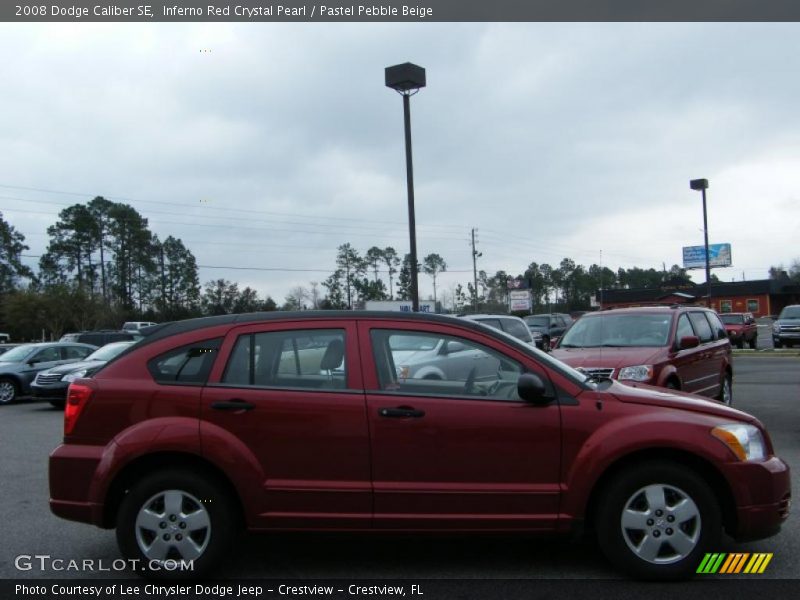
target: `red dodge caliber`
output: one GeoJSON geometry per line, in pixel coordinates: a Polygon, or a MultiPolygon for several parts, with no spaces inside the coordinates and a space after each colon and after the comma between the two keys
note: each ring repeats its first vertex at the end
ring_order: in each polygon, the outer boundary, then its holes
{"type": "Polygon", "coordinates": [[[707,551],[715,551],[723,530],[741,541],[775,535],[788,515],[790,500],[789,468],[777,455],[761,422],[746,413],[694,395],[649,387],[634,388],[611,380],[596,381],[508,335],[472,321],[433,315],[369,312],[273,313],[220,316],[158,325],[141,341],[88,379],[77,380],[68,390],[64,442],[50,456],[51,510],[58,516],[115,530],[122,555],[150,568],[149,576],[200,576],[226,556],[238,530],[464,531],[568,533],[583,527],[596,533],[601,548],[618,567],[639,578],[677,578],[692,575],[707,551]],[[192,571],[159,569],[166,561],[192,562],[192,571]]]}

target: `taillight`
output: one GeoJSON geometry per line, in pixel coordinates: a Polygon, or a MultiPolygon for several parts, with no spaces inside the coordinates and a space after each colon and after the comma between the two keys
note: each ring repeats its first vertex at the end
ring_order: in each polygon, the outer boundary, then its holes
{"type": "Polygon", "coordinates": [[[93,392],[92,388],[84,384],[78,383],[71,383],[68,389],[64,417],[64,431],[65,435],[71,434],[83,409],[88,402],[93,392]]]}

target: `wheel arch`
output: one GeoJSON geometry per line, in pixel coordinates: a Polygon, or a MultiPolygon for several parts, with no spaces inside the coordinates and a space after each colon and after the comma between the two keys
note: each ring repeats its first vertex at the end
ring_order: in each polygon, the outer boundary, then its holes
{"type": "Polygon", "coordinates": [[[722,515],[723,526],[727,532],[735,532],[737,527],[737,519],[736,506],[732,490],[722,474],[707,460],[693,453],[673,448],[652,448],[634,452],[621,457],[607,467],[596,481],[587,499],[584,511],[585,527],[588,531],[594,529],[599,501],[607,486],[616,476],[627,468],[646,462],[670,462],[690,470],[702,477],[711,488],[719,504],[722,515]]]}
{"type": "Polygon", "coordinates": [[[103,513],[101,527],[108,528],[114,528],[121,503],[131,486],[142,477],[160,470],[175,468],[202,474],[212,480],[229,494],[237,508],[237,517],[243,525],[245,518],[245,513],[240,496],[233,483],[223,471],[207,460],[197,455],[178,452],[165,451],[149,454],[139,457],[128,464],[115,476],[108,489],[103,507],[103,513]]]}

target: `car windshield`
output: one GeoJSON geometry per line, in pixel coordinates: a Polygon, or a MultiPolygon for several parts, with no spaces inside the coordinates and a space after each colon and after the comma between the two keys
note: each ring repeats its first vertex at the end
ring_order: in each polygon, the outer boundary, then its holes
{"type": "Polygon", "coordinates": [[[108,361],[120,354],[123,351],[135,342],[117,342],[115,343],[107,344],[86,357],[86,361],[108,361]]]}
{"type": "Polygon", "coordinates": [[[524,319],[528,326],[545,327],[549,326],[549,317],[545,316],[538,317],[536,316],[529,316],[524,319]]]}
{"type": "Polygon", "coordinates": [[[22,362],[38,348],[32,345],[24,345],[11,349],[0,356],[0,361],[5,362],[22,362]]]}
{"type": "Polygon", "coordinates": [[[671,319],[671,314],[603,314],[601,315],[581,318],[569,329],[562,339],[559,347],[563,348],[578,347],[583,348],[606,347],[657,347],[667,345],[671,319]]]}
{"type": "Polygon", "coordinates": [[[743,323],[743,315],[725,314],[721,314],[720,318],[724,324],[738,325],[743,323]]]}
{"type": "Polygon", "coordinates": [[[779,318],[782,319],[800,319],[800,306],[786,306],[782,311],[779,318]]]}
{"type": "Polygon", "coordinates": [[[421,336],[417,335],[397,335],[390,338],[390,347],[392,351],[429,351],[434,349],[439,340],[439,338],[421,336]]]}

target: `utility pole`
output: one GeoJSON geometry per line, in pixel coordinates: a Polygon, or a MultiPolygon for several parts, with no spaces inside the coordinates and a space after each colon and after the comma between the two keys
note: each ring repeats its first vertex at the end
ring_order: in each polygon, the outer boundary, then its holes
{"type": "Polygon", "coordinates": [[[478,289],[477,274],[476,259],[483,255],[476,250],[476,229],[472,227],[471,234],[471,241],[473,265],[474,303],[474,311],[478,313],[478,289]]]}

